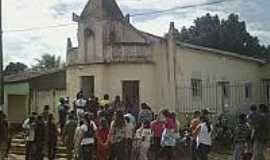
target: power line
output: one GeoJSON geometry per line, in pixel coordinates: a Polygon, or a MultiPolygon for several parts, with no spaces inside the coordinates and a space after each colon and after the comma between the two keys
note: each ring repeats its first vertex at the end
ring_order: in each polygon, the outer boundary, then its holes
{"type": "Polygon", "coordinates": [[[77,23],[68,23],[66,24],[52,25],[50,26],[36,27],[21,29],[9,30],[3,31],[6,33],[23,32],[27,31],[40,30],[48,29],[57,28],[66,27],[74,25],[77,25],[77,23]]]}
{"type": "Polygon", "coordinates": [[[3,64],[4,59],[3,54],[3,44],[2,29],[2,0],[0,0],[0,109],[4,109],[3,110],[5,109],[1,107],[4,107],[4,92],[5,94],[4,89],[4,79],[3,64]]]}
{"type": "MultiPolygon", "coordinates": [[[[166,14],[170,12],[182,9],[186,9],[190,8],[206,6],[218,4],[230,1],[233,1],[231,0],[218,0],[220,1],[209,2],[197,4],[192,5],[180,6],[174,7],[169,9],[156,11],[140,13],[131,14],[130,17],[135,17],[144,16],[160,14],[166,14]]],[[[36,27],[21,29],[7,30],[3,32],[6,33],[10,33],[23,32],[30,31],[41,30],[57,28],[66,27],[74,25],[77,25],[77,23],[68,23],[66,24],[62,24],[47,26],[36,27]]]]}
{"type": "Polygon", "coordinates": [[[221,0],[219,1],[209,2],[197,4],[192,5],[180,6],[174,7],[169,9],[156,11],[142,13],[138,13],[130,15],[132,17],[142,16],[146,15],[150,15],[161,14],[169,12],[178,10],[182,9],[186,9],[195,7],[199,7],[213,5],[222,3],[230,1],[233,1],[231,0],[221,0]]]}

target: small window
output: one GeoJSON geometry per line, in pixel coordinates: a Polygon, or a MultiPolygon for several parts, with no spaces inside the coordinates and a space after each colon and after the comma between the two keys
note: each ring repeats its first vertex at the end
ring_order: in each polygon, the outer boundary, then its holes
{"type": "Polygon", "coordinates": [[[202,95],[202,80],[198,79],[192,79],[191,82],[192,92],[192,96],[195,97],[201,97],[202,95]]]}
{"type": "Polygon", "coordinates": [[[89,28],[85,29],[84,33],[85,31],[85,36],[88,37],[90,37],[94,35],[94,32],[89,28]]]}
{"type": "Polygon", "coordinates": [[[245,86],[245,98],[251,98],[252,94],[252,88],[251,83],[246,83],[245,86]]]}
{"type": "Polygon", "coordinates": [[[109,37],[109,41],[112,43],[116,41],[116,36],[115,32],[111,31],[113,32],[110,32],[109,37]]]}
{"type": "Polygon", "coordinates": [[[266,94],[268,100],[270,97],[270,88],[269,84],[267,85],[266,86],[266,94]]]}
{"type": "Polygon", "coordinates": [[[228,98],[230,97],[230,82],[225,82],[227,81],[223,82],[225,81],[221,82],[219,82],[219,85],[221,85],[222,93],[223,97],[228,98]]]}

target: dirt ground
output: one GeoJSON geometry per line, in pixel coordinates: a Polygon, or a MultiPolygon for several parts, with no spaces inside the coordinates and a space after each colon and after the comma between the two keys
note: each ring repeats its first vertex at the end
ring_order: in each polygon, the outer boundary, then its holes
{"type": "MultiPolygon", "coordinates": [[[[227,154],[223,154],[211,153],[209,156],[209,160],[232,160],[232,155],[227,154]]],[[[267,154],[266,160],[270,160],[270,149],[269,147],[267,154]]]]}

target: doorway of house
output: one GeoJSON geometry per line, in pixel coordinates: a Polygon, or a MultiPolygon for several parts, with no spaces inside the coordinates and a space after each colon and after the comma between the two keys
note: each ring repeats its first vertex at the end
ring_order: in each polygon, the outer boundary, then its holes
{"type": "Polygon", "coordinates": [[[270,103],[270,80],[266,79],[268,80],[263,80],[263,86],[262,84],[263,88],[263,103],[266,103],[268,106],[270,103]]]}
{"type": "Polygon", "coordinates": [[[218,102],[219,100],[218,104],[221,106],[218,108],[221,108],[221,111],[224,112],[224,111],[230,109],[226,107],[229,107],[230,103],[230,94],[231,96],[230,89],[230,82],[226,81],[220,81],[222,82],[218,82],[218,92],[217,97],[218,95],[218,102]]]}
{"type": "Polygon", "coordinates": [[[8,95],[8,120],[13,123],[19,123],[24,122],[22,121],[26,118],[27,108],[27,96],[23,95],[8,95]]]}
{"type": "Polygon", "coordinates": [[[140,101],[139,88],[140,82],[138,80],[135,80],[131,81],[122,81],[122,97],[125,102],[128,99],[130,103],[134,106],[140,107],[139,106],[140,101]]]}
{"type": "Polygon", "coordinates": [[[95,81],[95,77],[93,76],[82,76],[81,79],[81,90],[82,90],[85,97],[86,98],[88,98],[94,96],[95,81]]]}

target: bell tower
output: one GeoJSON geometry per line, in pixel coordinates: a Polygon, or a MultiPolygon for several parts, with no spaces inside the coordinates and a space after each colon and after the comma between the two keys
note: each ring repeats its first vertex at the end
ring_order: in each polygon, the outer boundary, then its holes
{"type": "Polygon", "coordinates": [[[109,27],[105,25],[107,25],[115,21],[121,21],[125,19],[122,13],[115,0],[89,0],[84,9],[79,17],[78,26],[79,24],[78,30],[79,52],[79,60],[81,63],[104,62],[104,44],[105,30],[109,27]]]}

